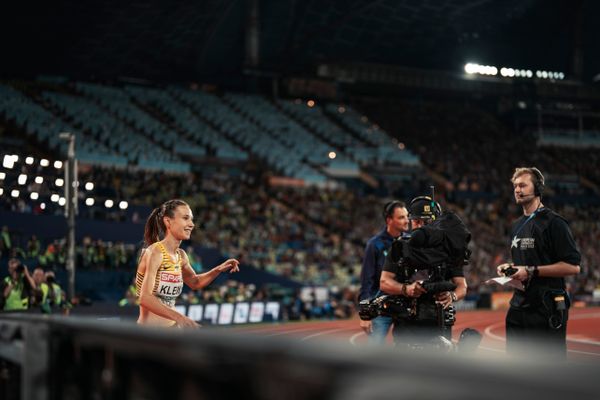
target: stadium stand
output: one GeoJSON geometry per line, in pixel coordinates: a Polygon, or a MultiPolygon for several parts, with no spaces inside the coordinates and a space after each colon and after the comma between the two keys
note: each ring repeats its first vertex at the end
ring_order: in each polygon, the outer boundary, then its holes
{"type": "MultiPolygon", "coordinates": [[[[585,219],[577,204],[588,204],[590,216],[598,213],[597,189],[598,173],[581,161],[583,151],[538,141],[531,133],[513,133],[483,107],[430,101],[345,105],[331,103],[307,105],[304,101],[275,99],[250,94],[228,93],[219,96],[201,91],[172,87],[165,89],[129,85],[121,87],[78,82],[62,84],[63,92],[43,90],[32,85],[39,98],[3,85],[2,116],[30,134],[38,142],[47,143],[49,153],[60,148],[35,133],[35,123],[44,131],[68,121],[81,130],[86,143],[92,143],[96,150],[118,155],[138,170],[106,168],[84,157],[81,162],[96,165],[81,169],[81,182],[94,182],[94,191],[83,192],[80,200],[81,218],[118,221],[122,224],[142,224],[151,204],[180,196],[192,205],[199,225],[193,241],[217,250],[223,256],[235,256],[259,269],[304,284],[346,287],[356,286],[365,238],[382,228],[379,219],[381,198],[366,187],[356,190],[338,183],[328,189],[322,184],[337,179],[327,173],[333,167],[367,170],[371,164],[395,164],[414,167],[421,159],[425,170],[391,194],[404,199],[427,192],[429,183],[435,182],[443,204],[465,218],[473,232],[472,257],[467,273],[472,297],[490,289],[479,284],[493,274],[494,266],[507,256],[505,241],[511,221],[518,212],[512,204],[509,180],[511,169],[525,159],[544,170],[549,181],[547,195],[548,203],[572,221],[574,233],[580,240],[586,266],[582,277],[571,282],[574,292],[590,295],[599,281],[596,252],[591,244],[598,238],[598,225],[585,219]],[[170,170],[172,175],[156,174],[150,164],[145,164],[141,154],[153,154],[152,162],[186,165],[184,159],[205,160],[215,155],[218,164],[230,160],[244,163],[253,158],[264,161],[267,169],[249,170],[247,165],[228,169],[218,167],[189,174],[187,168],[170,170]],[[313,186],[293,187],[274,185],[268,177],[281,174],[313,186]],[[129,201],[131,208],[109,210],[103,204],[107,199],[129,201]],[[321,156],[332,149],[341,155],[333,161],[321,156]],[[524,152],[528,146],[540,146],[533,159],[524,152]],[[361,106],[373,117],[369,118],[354,109],[361,106]],[[94,197],[93,206],[86,206],[85,199],[94,197]],[[385,131],[402,132],[393,138],[385,131]],[[14,104],[26,104],[17,112],[14,104]],[[378,120],[385,129],[370,121],[378,120]]],[[[38,200],[2,196],[3,209],[18,213],[61,214],[61,206],[49,197],[61,191],[59,186],[31,184],[26,191],[40,191],[38,200]],[[46,204],[43,210],[38,205],[44,199],[46,204]]],[[[139,235],[116,248],[127,249],[125,260],[118,267],[133,268],[139,235]]],[[[22,170],[55,183],[61,171],[39,167],[22,170]]],[[[4,179],[5,193],[17,186],[14,175],[4,179]]],[[[102,263],[82,258],[82,265],[99,267],[102,263]]],[[[97,240],[95,246],[81,244],[80,252],[93,248],[99,253],[97,240]]],[[[57,237],[51,237],[46,245],[56,246],[57,237]]],[[[105,267],[114,268],[113,256],[105,267]]]]}

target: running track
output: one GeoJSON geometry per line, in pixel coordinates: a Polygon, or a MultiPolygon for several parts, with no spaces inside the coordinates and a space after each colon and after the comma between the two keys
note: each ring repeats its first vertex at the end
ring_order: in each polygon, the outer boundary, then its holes
{"type": "MultiPolygon", "coordinates": [[[[297,322],[263,325],[250,325],[233,328],[239,332],[260,335],[264,337],[285,337],[304,342],[324,339],[344,341],[355,346],[362,346],[366,341],[366,336],[359,327],[359,321],[356,317],[348,320],[297,322]]],[[[569,359],[578,360],[600,361],[600,307],[591,308],[571,309],[567,334],[569,359]]],[[[484,336],[479,351],[497,355],[505,353],[504,318],[506,311],[459,311],[453,332],[455,337],[465,328],[470,327],[478,330],[484,336]]],[[[391,344],[391,337],[387,339],[391,344]]]]}

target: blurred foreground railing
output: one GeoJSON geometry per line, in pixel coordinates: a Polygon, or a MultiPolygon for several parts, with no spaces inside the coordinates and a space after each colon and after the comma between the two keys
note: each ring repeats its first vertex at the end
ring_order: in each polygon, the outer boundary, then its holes
{"type": "Polygon", "coordinates": [[[534,395],[545,400],[572,398],[579,399],[597,399],[600,392],[599,365],[581,365],[537,362],[517,363],[503,357],[492,360],[473,355],[469,356],[403,353],[392,348],[357,348],[345,343],[327,342],[309,343],[280,338],[245,334],[221,327],[211,327],[193,331],[143,328],[129,322],[47,316],[4,314],[0,316],[0,399],[48,400],[53,399],[204,399],[232,398],[239,399],[404,399],[525,399],[534,395]]]}

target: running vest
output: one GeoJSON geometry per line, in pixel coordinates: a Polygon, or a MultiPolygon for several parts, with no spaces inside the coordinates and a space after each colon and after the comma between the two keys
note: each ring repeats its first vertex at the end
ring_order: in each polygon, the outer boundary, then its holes
{"type": "MultiPolygon", "coordinates": [[[[158,269],[152,294],[156,296],[162,303],[170,307],[174,307],[177,297],[182,293],[183,283],[181,268],[181,257],[179,252],[177,252],[177,261],[174,262],[161,242],[156,243],[161,252],[162,256],[162,260],[158,269]]],[[[141,291],[144,275],[138,271],[136,275],[136,287],[138,295],[141,291]]]]}

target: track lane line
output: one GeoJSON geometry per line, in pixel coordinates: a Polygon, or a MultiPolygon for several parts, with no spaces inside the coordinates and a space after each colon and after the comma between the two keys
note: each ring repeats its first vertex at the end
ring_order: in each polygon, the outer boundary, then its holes
{"type": "Polygon", "coordinates": [[[315,337],[321,336],[327,334],[345,330],[349,330],[348,329],[342,328],[338,328],[336,329],[332,329],[319,332],[316,333],[302,338],[301,341],[306,341],[315,337]]]}

